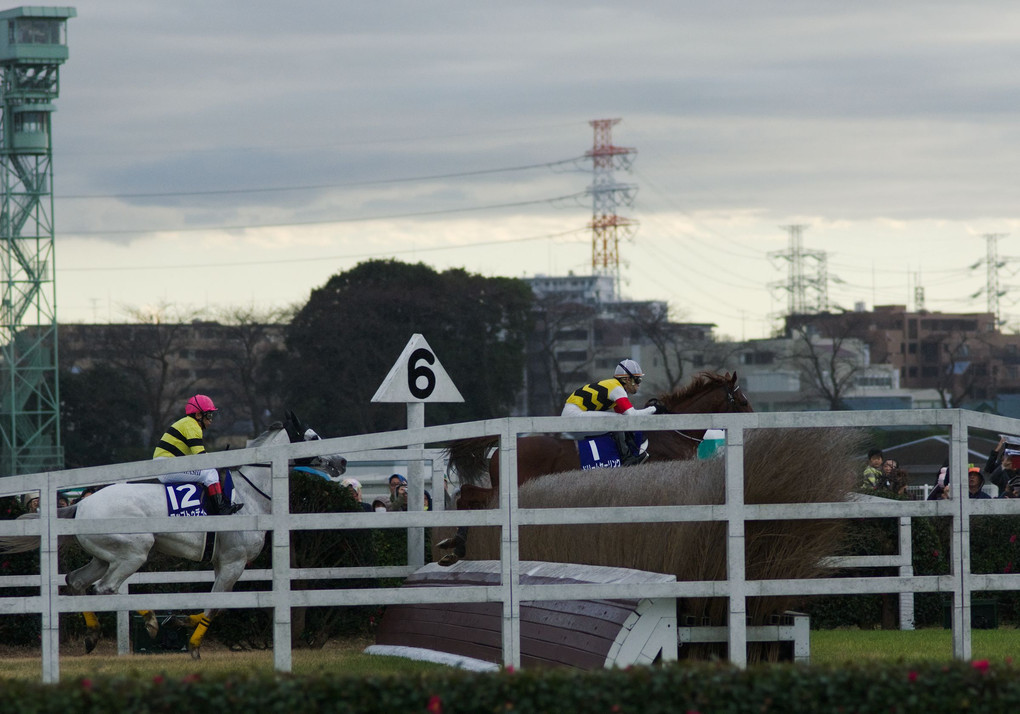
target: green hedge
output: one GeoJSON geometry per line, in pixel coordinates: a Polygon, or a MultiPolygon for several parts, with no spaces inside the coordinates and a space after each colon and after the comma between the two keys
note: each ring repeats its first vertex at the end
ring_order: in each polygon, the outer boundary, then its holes
{"type": "Polygon", "coordinates": [[[48,686],[20,681],[0,682],[6,711],[70,714],[114,711],[147,712],[299,712],[312,711],[376,713],[427,712],[431,714],[575,712],[618,714],[700,713],[723,712],[734,714],[847,712],[892,714],[923,711],[927,714],[1012,711],[1020,705],[1020,671],[1011,665],[991,666],[984,661],[969,663],[875,666],[838,668],[786,665],[758,666],[743,671],[724,664],[676,664],[664,667],[588,672],[553,670],[478,674],[459,671],[433,672],[416,676],[357,677],[254,677],[241,675],[206,680],[195,674],[181,679],[94,678],[48,686]]]}

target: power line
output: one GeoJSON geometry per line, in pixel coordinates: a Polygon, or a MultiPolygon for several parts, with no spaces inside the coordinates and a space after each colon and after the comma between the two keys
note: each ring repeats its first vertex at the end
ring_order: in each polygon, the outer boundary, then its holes
{"type": "Polygon", "coordinates": [[[300,186],[252,188],[246,189],[220,189],[196,191],[128,193],[118,194],[76,194],[55,196],[59,200],[114,199],[208,196],[219,195],[240,195],[262,193],[293,192],[417,182],[452,178],[459,178],[557,167],[562,165],[576,163],[585,157],[580,156],[573,158],[536,164],[461,172],[361,181],[327,184],[316,184],[300,186]]]}
{"type": "MultiPolygon", "coordinates": [[[[161,263],[135,266],[58,268],[58,272],[110,272],[152,270],[164,271],[169,270],[208,268],[220,269],[231,267],[286,264],[369,258],[376,257],[377,252],[321,256],[305,258],[277,259],[261,261],[245,261],[191,264],[167,265],[161,263]]],[[[499,246],[533,241],[554,239],[586,231],[585,227],[556,233],[505,240],[481,241],[465,245],[418,247],[401,250],[385,250],[386,255],[412,254],[469,248],[499,246]]]]}
{"type": "Polygon", "coordinates": [[[276,228],[353,223],[432,216],[520,207],[541,204],[553,204],[558,202],[577,201],[587,196],[586,191],[568,195],[545,199],[440,210],[379,215],[353,218],[339,218],[314,221],[304,221],[277,223],[191,227],[81,231],[82,230],[62,232],[60,236],[92,236],[167,233],[187,233],[213,231],[227,231],[266,228],[276,228]]]}

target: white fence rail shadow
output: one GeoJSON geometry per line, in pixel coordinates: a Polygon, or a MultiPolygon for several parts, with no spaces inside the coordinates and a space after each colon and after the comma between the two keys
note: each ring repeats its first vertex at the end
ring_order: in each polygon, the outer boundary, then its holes
{"type": "MultiPolygon", "coordinates": [[[[958,410],[768,413],[627,417],[627,428],[639,430],[710,428],[726,430],[724,505],[640,507],[611,509],[518,509],[516,479],[502,479],[498,511],[443,512],[443,472],[438,451],[414,446],[480,436],[500,437],[500,473],[516,473],[516,435],[529,433],[590,430],[591,422],[582,418],[539,417],[499,419],[208,454],[201,456],[7,477],[0,481],[0,496],[40,491],[40,520],[0,521],[0,535],[33,535],[41,537],[40,575],[0,577],[0,588],[38,584],[38,596],[0,598],[0,614],[40,614],[42,619],[42,679],[48,683],[59,680],[59,613],[87,611],[121,611],[121,651],[126,651],[126,611],[139,609],[272,608],[275,670],[291,671],[291,608],[407,603],[503,602],[503,662],[520,667],[520,602],[557,599],[723,597],[729,600],[728,649],[731,662],[746,666],[746,598],[760,596],[939,592],[952,594],[953,657],[971,658],[970,607],[972,591],[1020,590],[1020,574],[971,574],[969,516],[1020,514],[1020,501],[960,499],[966,479],[966,448],[969,429],[1020,434],[1020,420],[958,410]],[[289,459],[334,453],[361,461],[432,463],[432,483],[411,482],[412,504],[421,504],[423,488],[430,488],[436,510],[393,513],[290,514],[288,498],[275,497],[270,515],[185,519],[114,519],[83,522],[56,518],[56,492],[85,485],[149,478],[157,474],[191,468],[232,467],[247,463],[272,463],[272,494],[289,494],[289,459]],[[858,501],[805,504],[748,505],[743,502],[744,433],[749,429],[915,426],[944,428],[948,432],[954,499],[939,501],[858,501]],[[99,532],[157,532],[186,531],[271,530],[272,570],[245,573],[245,579],[271,581],[271,590],[227,593],[120,594],[100,597],[60,595],[64,574],[58,573],[57,544],[59,536],[99,532]],[[649,584],[520,585],[518,574],[520,527],[540,524],[637,523],[665,521],[725,521],[727,525],[727,580],[649,584]],[[948,575],[913,576],[909,567],[909,537],[901,542],[901,553],[880,562],[900,566],[898,576],[753,581],[745,579],[744,533],[746,520],[898,518],[901,525],[924,515],[952,519],[951,571],[948,575]],[[495,586],[293,590],[292,580],[405,576],[421,566],[424,527],[463,525],[501,528],[501,585],[495,586]],[[290,533],[297,530],[409,528],[408,566],[382,568],[298,569],[290,566],[290,533]]],[[[201,573],[140,573],[128,582],[194,582],[208,579],[201,573]]],[[[865,558],[856,564],[878,563],[865,558]]]]}

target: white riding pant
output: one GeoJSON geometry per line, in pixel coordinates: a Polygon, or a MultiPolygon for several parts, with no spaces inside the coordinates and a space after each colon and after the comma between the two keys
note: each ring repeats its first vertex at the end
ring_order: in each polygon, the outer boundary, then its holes
{"type": "MultiPolygon", "coordinates": [[[[566,417],[573,417],[577,416],[590,417],[598,419],[605,418],[615,418],[619,416],[615,411],[603,411],[587,410],[581,409],[578,405],[571,403],[566,403],[562,409],[561,416],[566,417]]],[[[578,440],[616,430],[608,424],[601,431],[585,432],[573,432],[564,434],[567,438],[578,440]]]]}
{"type": "Polygon", "coordinates": [[[165,474],[157,476],[158,480],[162,483],[188,483],[199,482],[207,487],[219,481],[218,473],[216,469],[204,469],[200,470],[187,471],[165,474]]]}

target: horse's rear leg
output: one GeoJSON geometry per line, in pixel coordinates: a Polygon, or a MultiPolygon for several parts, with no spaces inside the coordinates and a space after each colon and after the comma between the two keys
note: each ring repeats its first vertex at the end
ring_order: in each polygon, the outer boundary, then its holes
{"type": "MultiPolygon", "coordinates": [[[[109,568],[109,563],[95,558],[84,566],[67,574],[65,580],[66,584],[74,595],[80,595],[85,593],[89,587],[103,576],[109,568]]],[[[86,627],[86,631],[84,639],[85,651],[89,653],[94,650],[101,636],[101,628],[97,617],[94,612],[82,612],[86,627]]]]}

